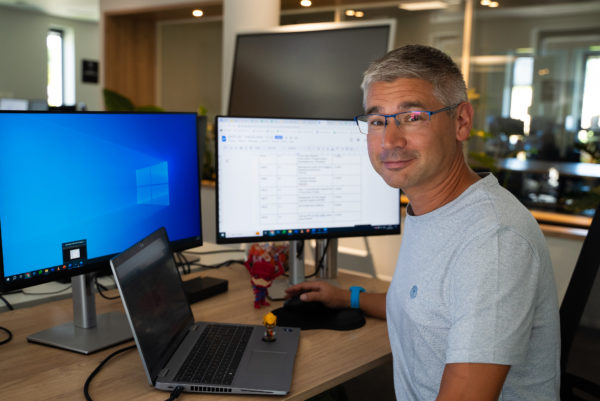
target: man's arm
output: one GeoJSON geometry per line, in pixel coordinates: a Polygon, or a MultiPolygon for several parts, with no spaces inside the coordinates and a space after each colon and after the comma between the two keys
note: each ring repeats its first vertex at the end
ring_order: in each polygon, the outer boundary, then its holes
{"type": "MultiPolygon", "coordinates": [[[[287,288],[286,292],[289,297],[300,294],[300,299],[305,302],[314,301],[318,301],[331,308],[350,308],[350,291],[333,286],[326,282],[322,281],[314,281],[312,282],[304,282],[287,288]]],[[[364,292],[360,294],[360,309],[367,315],[383,319],[386,318],[386,293],[366,293],[364,292]]]]}
{"type": "Polygon", "coordinates": [[[503,385],[510,368],[508,365],[476,363],[453,363],[445,365],[438,396],[436,401],[497,401],[503,385]]]}

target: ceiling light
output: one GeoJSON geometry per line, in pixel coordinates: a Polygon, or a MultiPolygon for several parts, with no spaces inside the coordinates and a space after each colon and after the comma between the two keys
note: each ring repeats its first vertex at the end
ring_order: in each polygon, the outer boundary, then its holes
{"type": "Polygon", "coordinates": [[[310,0],[301,0],[300,3],[301,6],[306,7],[310,7],[312,5],[312,1],[310,0]]]}
{"type": "Polygon", "coordinates": [[[491,1],[489,5],[490,8],[495,8],[499,6],[499,3],[496,1],[491,1]]]}
{"type": "Polygon", "coordinates": [[[355,13],[355,17],[357,18],[361,18],[364,17],[364,12],[362,11],[356,11],[355,13]]]}
{"type": "Polygon", "coordinates": [[[483,6],[489,6],[491,2],[491,0],[481,0],[480,3],[483,6]]]}
{"type": "Polygon", "coordinates": [[[345,11],[345,15],[349,17],[355,16],[355,10],[349,9],[345,11]]]}
{"type": "Polygon", "coordinates": [[[202,17],[204,13],[203,12],[203,11],[199,9],[196,9],[192,11],[192,15],[197,18],[202,17]]]}
{"type": "Polygon", "coordinates": [[[420,11],[427,10],[442,9],[447,8],[447,3],[443,1],[419,1],[417,2],[406,2],[400,3],[399,8],[410,11],[420,11]]]}

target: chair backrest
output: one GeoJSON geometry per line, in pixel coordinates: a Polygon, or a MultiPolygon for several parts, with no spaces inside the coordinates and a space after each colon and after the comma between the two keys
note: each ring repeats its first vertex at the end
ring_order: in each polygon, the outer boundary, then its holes
{"type": "Polygon", "coordinates": [[[560,308],[561,340],[561,372],[565,373],[570,352],[573,341],[600,266],[600,204],[597,208],[582,247],[560,308]]]}

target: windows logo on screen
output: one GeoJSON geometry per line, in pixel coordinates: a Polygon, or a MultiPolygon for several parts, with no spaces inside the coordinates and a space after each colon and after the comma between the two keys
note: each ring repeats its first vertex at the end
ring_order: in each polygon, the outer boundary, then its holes
{"type": "Polygon", "coordinates": [[[168,164],[166,161],[151,166],[138,169],[136,172],[137,204],[169,206],[170,202],[169,193],[168,164]]]}

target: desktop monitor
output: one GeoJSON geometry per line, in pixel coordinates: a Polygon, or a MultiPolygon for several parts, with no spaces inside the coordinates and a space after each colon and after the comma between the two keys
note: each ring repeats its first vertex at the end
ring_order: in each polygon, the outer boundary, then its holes
{"type": "Polygon", "coordinates": [[[380,21],[305,24],[284,26],[260,32],[237,33],[228,109],[228,115],[312,118],[316,117],[349,119],[363,112],[361,82],[363,73],[372,61],[381,57],[392,48],[395,31],[395,20],[378,20],[380,21]]]}
{"type": "MultiPolygon", "coordinates": [[[[109,259],[164,225],[168,232],[173,252],[202,245],[200,201],[201,131],[200,123],[206,124],[206,119],[198,119],[196,113],[116,113],[94,112],[63,113],[43,112],[0,112],[0,258],[1,290],[6,291],[70,277],[85,277],[84,273],[103,271],[110,272],[109,259]]],[[[90,294],[86,286],[81,295],[75,286],[73,290],[75,304],[84,303],[90,294]]]]}
{"type": "Polygon", "coordinates": [[[216,149],[217,161],[216,192],[217,243],[261,242],[266,241],[301,241],[307,239],[325,239],[346,237],[399,234],[401,221],[400,206],[400,191],[388,186],[374,170],[368,156],[366,136],[360,133],[354,120],[218,116],[216,120],[216,149]]]}

